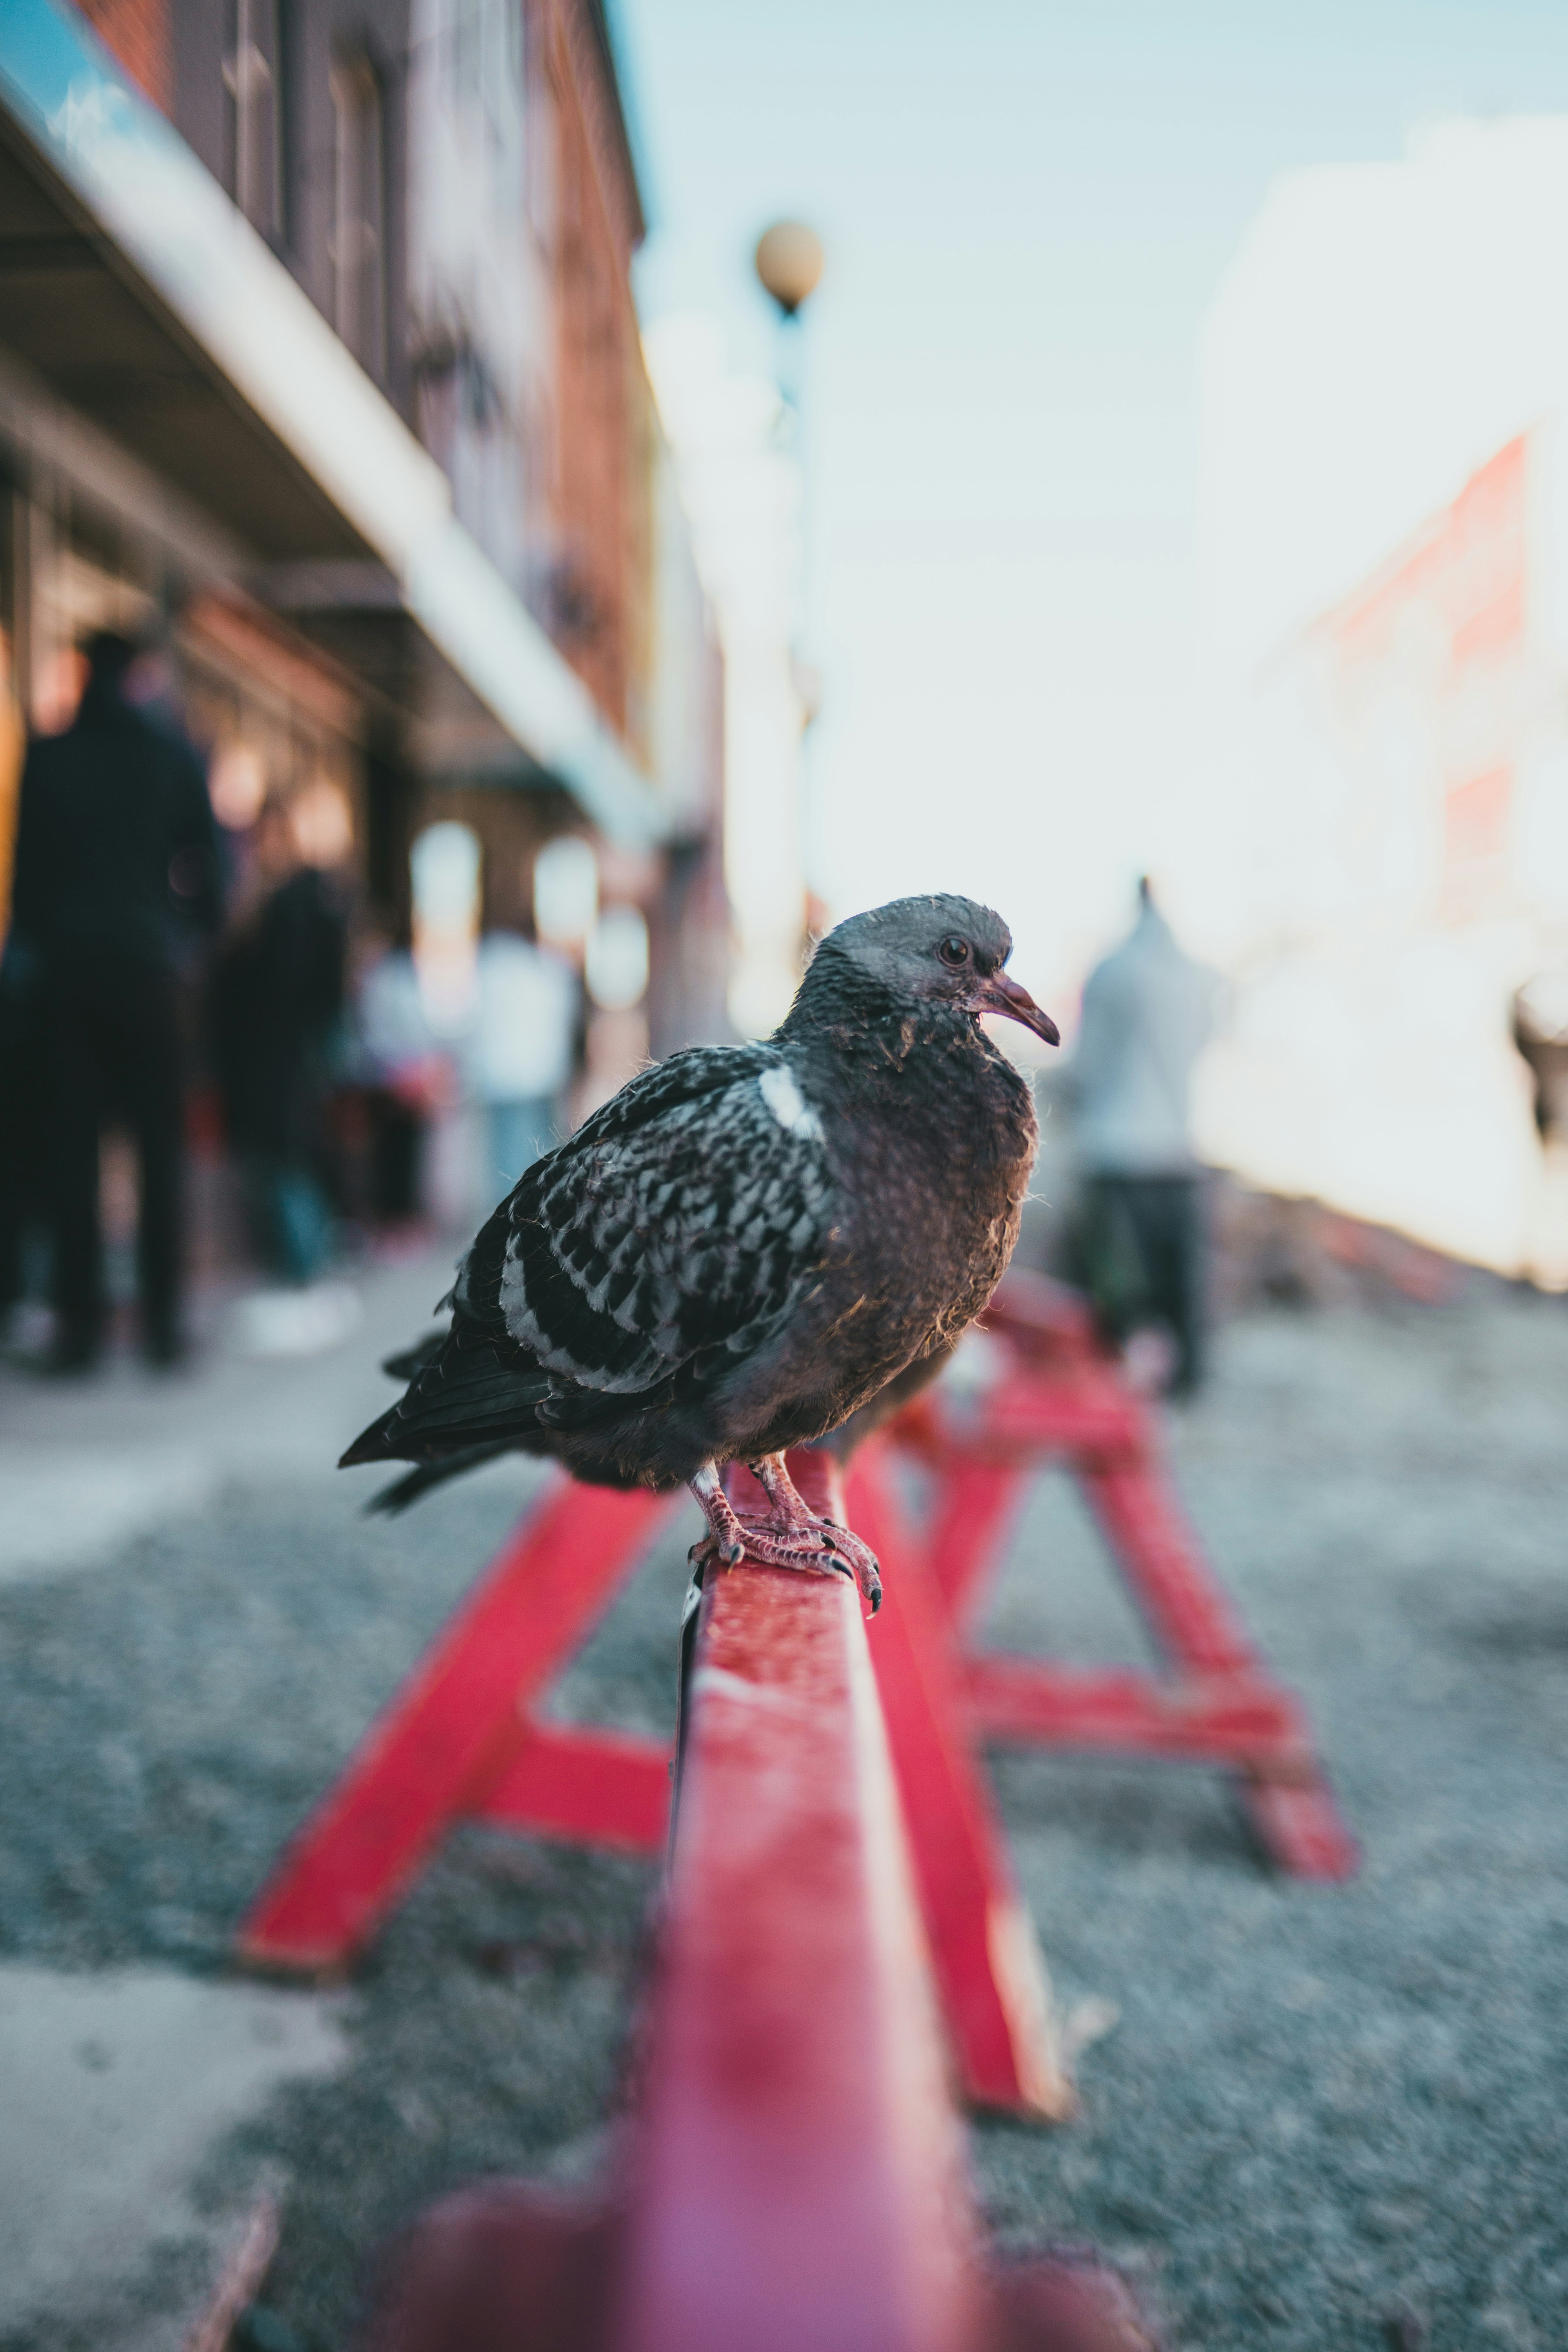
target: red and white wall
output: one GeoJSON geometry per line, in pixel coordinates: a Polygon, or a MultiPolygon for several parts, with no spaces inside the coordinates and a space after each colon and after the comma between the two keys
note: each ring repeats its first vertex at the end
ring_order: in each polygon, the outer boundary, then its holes
{"type": "Polygon", "coordinates": [[[1236,1027],[1203,1074],[1202,1127],[1210,1154],[1274,1189],[1319,1196],[1500,1269],[1568,1281],[1568,1202],[1533,1131],[1527,1076],[1509,1038],[1512,991],[1568,958],[1568,122],[1448,124],[1415,142],[1405,163],[1296,174],[1269,200],[1215,303],[1206,343],[1201,612],[1208,746],[1181,888],[1202,941],[1237,978],[1236,1027]]]}

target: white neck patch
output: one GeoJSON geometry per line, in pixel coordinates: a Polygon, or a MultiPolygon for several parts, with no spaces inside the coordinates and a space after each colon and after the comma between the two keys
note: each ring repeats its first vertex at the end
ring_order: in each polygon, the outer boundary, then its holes
{"type": "Polygon", "coordinates": [[[785,1066],[777,1066],[763,1072],[758,1079],[759,1088],[773,1118],[784,1131],[821,1141],[824,1133],[818,1116],[805,1099],[791,1070],[785,1066]]]}

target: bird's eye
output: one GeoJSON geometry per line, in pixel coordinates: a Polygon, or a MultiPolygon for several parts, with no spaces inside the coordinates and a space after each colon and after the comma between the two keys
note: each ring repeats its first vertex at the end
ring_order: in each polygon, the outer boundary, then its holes
{"type": "Polygon", "coordinates": [[[938,952],[942,960],[952,968],[961,968],[970,961],[971,950],[969,942],[959,935],[950,935],[940,943],[938,952]]]}

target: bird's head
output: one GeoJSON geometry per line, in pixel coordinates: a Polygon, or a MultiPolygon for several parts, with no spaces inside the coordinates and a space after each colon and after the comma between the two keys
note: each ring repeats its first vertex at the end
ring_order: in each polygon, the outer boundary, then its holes
{"type": "Polygon", "coordinates": [[[965,898],[947,893],[899,900],[847,919],[827,935],[803,988],[802,1002],[808,1000],[819,965],[825,983],[832,973],[855,974],[896,1001],[946,1004],[973,1016],[994,1013],[1016,1021],[1052,1046],[1060,1042],[1057,1025],[1005,968],[1014,944],[1007,926],[996,913],[965,898]]]}

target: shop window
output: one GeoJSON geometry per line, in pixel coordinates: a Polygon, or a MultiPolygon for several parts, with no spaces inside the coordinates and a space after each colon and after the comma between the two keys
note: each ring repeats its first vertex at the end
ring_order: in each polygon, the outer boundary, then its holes
{"type": "Polygon", "coordinates": [[[566,834],[552,841],[540,851],[534,864],[533,898],[536,930],[541,940],[563,948],[580,950],[595,929],[598,914],[599,877],[597,860],[592,844],[579,836],[566,834]]]}
{"type": "Polygon", "coordinates": [[[279,0],[232,0],[232,44],[224,70],[228,100],[231,192],[238,207],[263,236],[274,240],[283,233],[279,87],[280,59],[279,0]]]}
{"type": "Polygon", "coordinates": [[[381,83],[368,58],[359,56],[340,58],[331,68],[331,84],[335,122],[334,213],[331,254],[334,276],[334,323],[343,342],[370,374],[381,376],[385,362],[384,112],[381,83]]]}
{"type": "Polygon", "coordinates": [[[459,1035],[471,1017],[475,999],[480,901],[481,847],[476,832],[458,821],[441,821],[426,828],[413,843],[410,855],[415,960],[426,1015],[437,1036],[459,1035]]]}
{"type": "Polygon", "coordinates": [[[636,907],[616,906],[604,910],[588,940],[585,959],[585,981],[592,1001],[601,1009],[615,1013],[627,1012],[640,1004],[647,992],[649,975],[649,938],[646,918],[636,907]]]}

